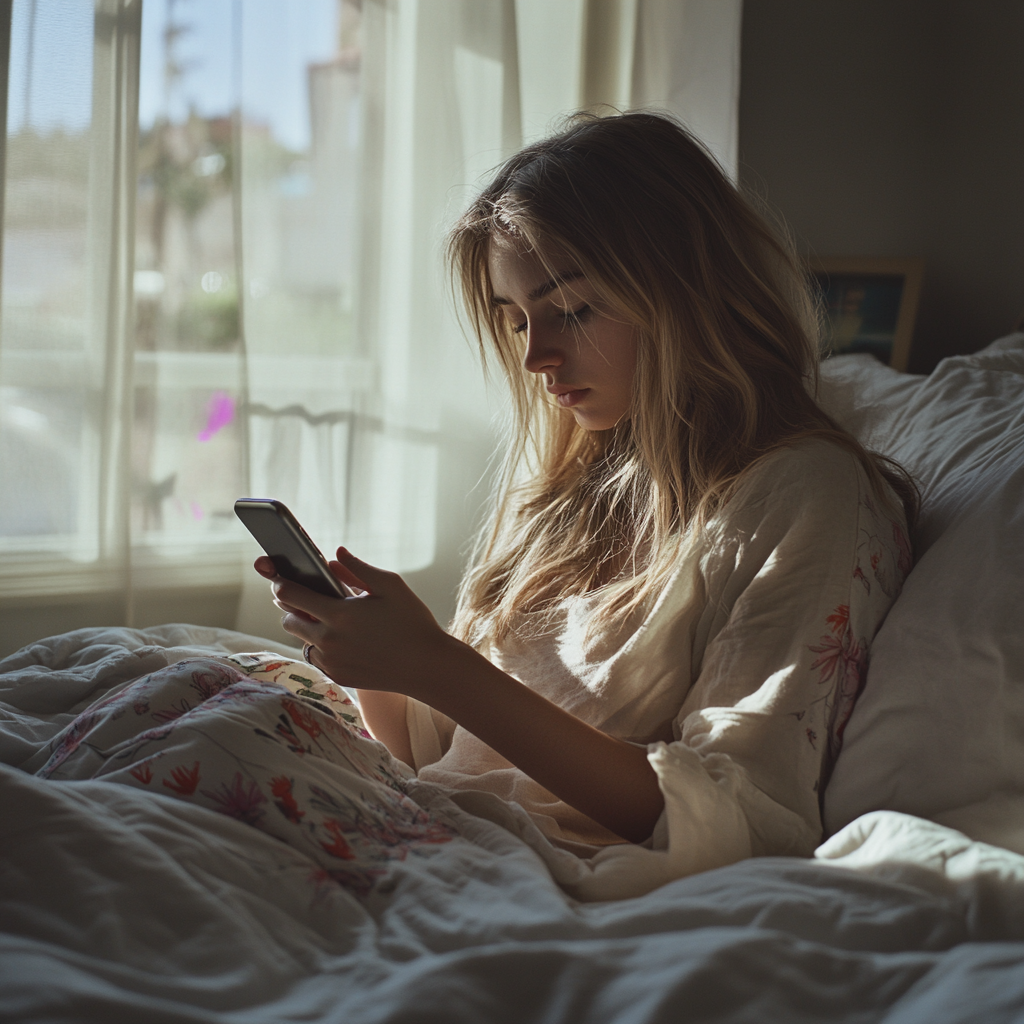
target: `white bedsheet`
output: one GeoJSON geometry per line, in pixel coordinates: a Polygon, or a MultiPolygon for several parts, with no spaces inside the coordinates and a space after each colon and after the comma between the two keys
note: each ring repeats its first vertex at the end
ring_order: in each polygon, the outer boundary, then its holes
{"type": "MultiPolygon", "coordinates": [[[[879,811],[854,821],[819,849],[816,861],[780,858],[753,860],[672,883],[640,899],[579,906],[565,896],[527,845],[495,825],[465,816],[468,843],[454,843],[400,868],[391,885],[361,903],[332,882],[317,882],[312,861],[255,829],[197,806],[108,782],[45,782],[13,766],[0,767],[0,1021],[250,1022],[527,1022],[783,1021],[996,1022],[1024,1019],[1024,857],[907,815],[879,811]]],[[[0,663],[0,761],[16,765],[104,690],[196,650],[252,648],[251,637],[182,628],[169,631],[84,630],[38,645],[34,653],[0,663]]]]}

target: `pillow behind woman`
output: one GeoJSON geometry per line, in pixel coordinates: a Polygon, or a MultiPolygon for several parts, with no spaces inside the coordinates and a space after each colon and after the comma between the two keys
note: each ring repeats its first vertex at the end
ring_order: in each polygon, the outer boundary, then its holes
{"type": "Polygon", "coordinates": [[[940,821],[973,837],[1024,852],[1024,386],[1024,333],[1003,338],[977,354],[944,360],[928,378],[899,374],[866,356],[840,357],[823,365],[821,403],[865,444],[895,458],[918,479],[924,499],[914,542],[916,565],[874,642],[865,689],[847,727],[843,747],[825,797],[825,832],[833,833],[864,812],[886,808],[940,821]]]}

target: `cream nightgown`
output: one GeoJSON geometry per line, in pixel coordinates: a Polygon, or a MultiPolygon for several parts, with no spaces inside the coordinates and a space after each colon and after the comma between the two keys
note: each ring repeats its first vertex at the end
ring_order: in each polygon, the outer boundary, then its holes
{"type": "Polygon", "coordinates": [[[665,810],[648,844],[626,844],[552,795],[471,734],[423,704],[409,700],[407,716],[419,778],[456,790],[463,806],[516,830],[542,855],[559,881],[582,899],[612,899],[644,892],[671,879],[757,855],[809,855],[821,840],[820,795],[865,676],[869,646],[912,564],[905,521],[878,498],[858,460],[839,447],[823,440],[807,440],[774,453],[752,470],[727,505],[693,540],[668,584],[654,603],[613,634],[585,640],[586,623],[593,596],[565,599],[541,636],[526,617],[515,637],[485,652],[495,664],[572,713],[615,737],[646,745],[665,799],[665,810]]]}

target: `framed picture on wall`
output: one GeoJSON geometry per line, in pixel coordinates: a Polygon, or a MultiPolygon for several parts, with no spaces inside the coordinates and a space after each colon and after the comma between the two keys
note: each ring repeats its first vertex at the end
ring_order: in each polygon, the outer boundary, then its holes
{"type": "Polygon", "coordinates": [[[860,352],[872,354],[884,363],[900,371],[907,370],[924,269],[923,260],[916,258],[824,257],[811,261],[811,271],[819,287],[824,317],[822,327],[822,351],[824,356],[860,352]]]}

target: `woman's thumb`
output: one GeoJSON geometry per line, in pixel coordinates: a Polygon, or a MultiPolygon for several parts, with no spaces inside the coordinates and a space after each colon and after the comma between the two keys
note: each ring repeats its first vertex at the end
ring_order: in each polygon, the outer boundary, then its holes
{"type": "Polygon", "coordinates": [[[345,582],[360,589],[376,595],[384,595],[391,589],[390,584],[393,574],[373,566],[359,559],[342,546],[337,549],[338,562],[346,577],[345,582]]]}

